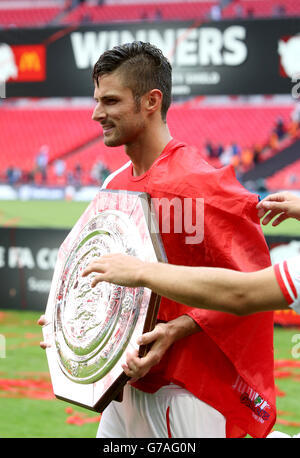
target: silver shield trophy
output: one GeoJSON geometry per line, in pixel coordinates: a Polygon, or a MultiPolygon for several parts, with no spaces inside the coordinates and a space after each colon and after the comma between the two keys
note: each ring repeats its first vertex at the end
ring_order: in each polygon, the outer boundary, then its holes
{"type": "Polygon", "coordinates": [[[166,262],[166,257],[148,195],[144,193],[104,190],[99,192],[75,225],[59,249],[46,310],[47,323],[43,328],[44,340],[51,345],[46,351],[54,394],[60,399],[100,412],[120,393],[124,385],[129,379],[123,371],[121,366],[126,360],[126,352],[137,348],[141,357],[146,354],[147,348],[137,346],[136,341],[139,335],[154,328],[161,298],[146,288],[134,288],[124,287],[105,282],[99,282],[95,288],[90,287],[95,274],[91,274],[87,277],[82,277],[83,270],[94,259],[109,253],[121,253],[135,256],[144,261],[159,261],[166,262]]]}

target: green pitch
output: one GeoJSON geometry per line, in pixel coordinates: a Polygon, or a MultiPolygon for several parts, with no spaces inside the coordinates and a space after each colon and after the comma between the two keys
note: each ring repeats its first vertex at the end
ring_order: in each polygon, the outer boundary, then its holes
{"type": "Polygon", "coordinates": [[[73,226],[89,204],[88,202],[58,201],[0,201],[0,226],[17,227],[37,227],[60,228],[69,228],[73,226]]]}
{"type": "MultiPolygon", "coordinates": [[[[41,328],[37,324],[39,313],[26,311],[18,312],[8,312],[0,309],[0,325],[2,340],[0,364],[0,438],[91,438],[96,436],[99,419],[98,414],[53,398],[45,351],[39,347],[39,343],[42,338],[41,328]]],[[[278,370],[275,380],[279,395],[277,399],[278,419],[275,429],[293,435],[300,432],[300,409],[299,386],[300,367],[283,367],[278,370]]],[[[300,335],[300,329],[291,329],[275,328],[274,346],[275,354],[275,360],[285,360],[286,364],[300,362],[300,354],[296,348],[293,339],[295,335],[300,335]]]]}
{"type": "MultiPolygon", "coordinates": [[[[99,415],[53,398],[45,352],[39,348],[39,342],[42,338],[41,329],[36,323],[40,312],[12,312],[2,311],[0,305],[0,438],[28,438],[47,437],[84,438],[95,437],[97,431],[99,415]]],[[[292,354],[294,348],[293,337],[299,335],[300,343],[300,329],[291,329],[275,328],[274,340],[275,360],[286,360],[287,366],[279,370],[275,379],[278,395],[277,399],[278,419],[275,429],[293,435],[300,432],[300,409],[299,388],[300,368],[292,366],[300,360],[300,351],[292,354]]],[[[88,202],[81,203],[69,201],[0,201],[0,225],[5,227],[46,227],[71,228],[87,207],[88,202]]],[[[270,225],[263,227],[265,234],[300,235],[300,226],[298,221],[288,220],[275,229],[270,225]]]]}
{"type": "Polygon", "coordinates": [[[0,438],[39,438],[43,437],[72,438],[80,437],[91,438],[96,436],[100,416],[96,413],[55,399],[52,391],[45,351],[38,346],[42,336],[41,327],[36,323],[40,314],[36,312],[9,312],[0,310],[0,328],[1,336],[4,336],[5,348],[2,341],[0,364],[0,438]]]}
{"type": "MultiPolygon", "coordinates": [[[[71,228],[88,206],[88,202],[60,201],[0,201],[0,226],[35,227],[42,227],[71,228]]],[[[290,219],[284,222],[277,227],[273,228],[270,224],[262,228],[266,235],[296,235],[300,236],[300,226],[298,221],[290,219]]]]}

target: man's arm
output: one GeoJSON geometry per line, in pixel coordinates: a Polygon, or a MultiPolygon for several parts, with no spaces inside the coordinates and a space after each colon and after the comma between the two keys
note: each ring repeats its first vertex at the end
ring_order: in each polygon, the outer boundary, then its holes
{"type": "Polygon", "coordinates": [[[92,282],[93,288],[100,281],[105,281],[126,286],[145,286],[160,295],[195,308],[209,309],[241,315],[277,309],[288,308],[287,304],[276,279],[273,266],[256,272],[247,273],[221,268],[197,267],[178,266],[161,263],[145,263],[134,257],[120,254],[112,254],[103,256],[89,265],[82,275],[86,276],[93,272],[97,273],[92,282]]]}
{"type": "MultiPolygon", "coordinates": [[[[176,266],[162,263],[145,263],[134,257],[120,254],[112,254],[103,256],[89,265],[82,275],[87,276],[92,272],[97,273],[92,282],[94,288],[100,280],[131,287],[142,286],[147,287],[162,296],[193,307],[210,309],[242,315],[269,310],[288,308],[288,304],[277,282],[273,266],[257,272],[248,273],[218,268],[176,266]]],[[[144,376],[154,365],[158,364],[169,347],[177,340],[200,331],[201,329],[193,319],[187,315],[183,315],[172,321],[165,323],[158,323],[153,331],[144,334],[137,340],[139,345],[153,344],[145,357],[139,359],[137,351],[126,355],[126,363],[122,367],[124,371],[131,379],[131,383],[144,376]]]]}

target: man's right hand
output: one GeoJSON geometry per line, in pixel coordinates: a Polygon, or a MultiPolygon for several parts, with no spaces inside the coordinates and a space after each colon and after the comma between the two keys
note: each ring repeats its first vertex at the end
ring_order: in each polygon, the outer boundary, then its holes
{"type": "MultiPolygon", "coordinates": [[[[44,326],[44,325],[48,324],[48,322],[45,315],[41,315],[37,322],[40,326],[44,326]]],[[[44,341],[41,341],[40,343],[40,347],[43,349],[45,349],[51,346],[50,344],[44,341]]]]}
{"type": "Polygon", "coordinates": [[[262,224],[265,225],[267,224],[276,216],[272,223],[272,226],[276,226],[285,220],[289,218],[294,218],[300,221],[300,198],[294,194],[290,192],[286,191],[272,194],[261,200],[257,205],[258,217],[262,219],[262,224]]]}

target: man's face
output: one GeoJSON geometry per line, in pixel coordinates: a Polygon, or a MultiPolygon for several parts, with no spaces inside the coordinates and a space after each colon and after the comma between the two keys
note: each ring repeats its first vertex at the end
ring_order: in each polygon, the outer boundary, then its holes
{"type": "Polygon", "coordinates": [[[103,129],[104,143],[108,146],[112,146],[129,145],[137,141],[145,128],[145,119],[142,108],[137,106],[131,90],[123,84],[121,76],[117,71],[112,73],[104,75],[98,79],[98,87],[95,83],[94,98],[97,103],[92,116],[92,119],[100,123],[103,129]]]}

